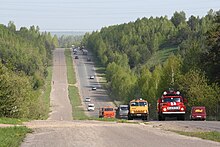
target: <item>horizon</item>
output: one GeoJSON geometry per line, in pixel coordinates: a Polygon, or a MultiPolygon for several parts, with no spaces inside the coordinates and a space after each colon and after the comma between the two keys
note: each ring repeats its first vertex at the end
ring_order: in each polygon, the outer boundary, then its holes
{"type": "Polygon", "coordinates": [[[39,25],[40,31],[55,32],[89,32],[101,30],[101,28],[126,23],[133,22],[144,17],[148,18],[152,16],[153,17],[161,17],[167,16],[169,20],[177,10],[177,12],[184,11],[186,14],[186,18],[188,18],[192,15],[202,17],[206,15],[211,8],[214,11],[219,11],[220,7],[220,0],[180,0],[176,1],[170,0],[163,1],[157,0],[139,0],[135,1],[121,0],[104,0],[106,1],[98,0],[63,0],[62,2],[59,0],[19,0],[21,1],[13,0],[8,1],[6,0],[2,0],[0,7],[0,23],[7,25],[11,20],[15,24],[17,28],[24,27],[28,28],[33,25],[38,27],[39,25]]]}

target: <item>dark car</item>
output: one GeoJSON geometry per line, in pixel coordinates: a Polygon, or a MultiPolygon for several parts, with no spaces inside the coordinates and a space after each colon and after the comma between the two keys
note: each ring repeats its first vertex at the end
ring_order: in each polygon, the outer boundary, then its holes
{"type": "Polygon", "coordinates": [[[75,56],[75,59],[79,59],[79,57],[77,56],[75,56]]]}
{"type": "Polygon", "coordinates": [[[193,120],[206,120],[206,108],[203,106],[194,106],[191,108],[191,112],[190,119],[193,120]]]}
{"type": "Polygon", "coordinates": [[[128,114],[129,110],[128,109],[128,105],[119,105],[118,109],[116,110],[116,114],[118,118],[122,118],[127,119],[128,118],[128,114]]]}

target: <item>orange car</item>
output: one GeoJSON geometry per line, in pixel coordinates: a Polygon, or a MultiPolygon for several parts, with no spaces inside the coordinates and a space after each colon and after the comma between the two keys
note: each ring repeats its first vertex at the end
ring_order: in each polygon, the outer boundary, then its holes
{"type": "Polygon", "coordinates": [[[115,112],[113,107],[109,106],[101,108],[100,107],[99,114],[99,118],[115,118],[115,112]]]}

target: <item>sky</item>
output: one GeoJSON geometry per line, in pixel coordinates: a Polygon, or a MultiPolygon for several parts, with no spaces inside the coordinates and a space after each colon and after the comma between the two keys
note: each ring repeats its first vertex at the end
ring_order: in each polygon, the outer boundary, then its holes
{"type": "Polygon", "coordinates": [[[13,21],[18,30],[21,27],[39,26],[41,31],[94,31],[99,30],[103,27],[118,24],[127,23],[135,20],[139,18],[148,17],[148,18],[152,16],[155,17],[165,16],[171,17],[175,11],[185,11],[187,18],[192,15],[201,17],[206,15],[209,10],[212,9],[216,11],[220,10],[220,0],[0,0],[0,24],[7,25],[9,21],[13,21]]]}

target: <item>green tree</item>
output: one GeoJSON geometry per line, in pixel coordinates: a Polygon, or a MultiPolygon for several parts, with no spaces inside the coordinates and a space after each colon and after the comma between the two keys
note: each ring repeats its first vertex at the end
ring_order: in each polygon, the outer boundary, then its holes
{"type": "Polygon", "coordinates": [[[181,11],[182,12],[175,12],[171,19],[171,20],[176,27],[178,27],[180,24],[185,22],[186,18],[185,14],[186,16],[185,12],[181,11]]]}
{"type": "Polygon", "coordinates": [[[207,41],[208,47],[208,52],[203,54],[201,59],[204,64],[203,67],[208,74],[210,78],[212,81],[220,83],[220,15],[217,15],[215,18],[215,25],[208,33],[207,41]]]}

